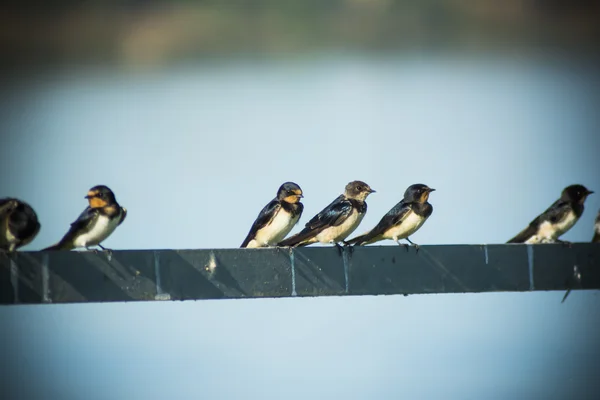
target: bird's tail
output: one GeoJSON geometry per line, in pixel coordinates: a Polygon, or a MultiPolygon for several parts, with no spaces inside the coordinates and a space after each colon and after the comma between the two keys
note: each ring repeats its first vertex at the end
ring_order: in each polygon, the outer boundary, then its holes
{"type": "Polygon", "coordinates": [[[277,246],[284,247],[298,247],[305,246],[315,241],[314,238],[318,232],[313,231],[309,229],[305,229],[300,232],[280,242],[277,246]]]}
{"type": "Polygon", "coordinates": [[[375,241],[376,240],[372,240],[375,239],[377,235],[373,235],[371,230],[368,232],[362,235],[356,237],[348,241],[345,242],[350,245],[355,245],[359,246],[369,244],[375,241]]]}
{"type": "Polygon", "coordinates": [[[51,251],[66,250],[70,250],[74,248],[74,246],[67,242],[61,241],[56,244],[43,249],[41,250],[44,251],[51,251]]]}

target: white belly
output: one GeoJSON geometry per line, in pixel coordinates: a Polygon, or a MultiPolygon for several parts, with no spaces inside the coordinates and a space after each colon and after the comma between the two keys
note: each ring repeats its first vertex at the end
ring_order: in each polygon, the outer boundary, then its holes
{"type": "Polygon", "coordinates": [[[281,208],[274,217],[270,224],[261,229],[256,233],[255,238],[248,243],[248,248],[273,246],[282,241],[289,233],[298,221],[299,216],[294,217],[288,212],[281,208]]]}
{"type": "Polygon", "coordinates": [[[118,225],[120,218],[114,218],[111,220],[107,217],[101,215],[96,222],[92,229],[88,232],[79,236],[75,239],[74,243],[76,247],[84,247],[93,246],[97,245],[103,241],[111,234],[112,234],[118,225]]]}
{"type": "Polygon", "coordinates": [[[386,231],[383,236],[385,239],[389,239],[396,240],[403,239],[408,237],[414,233],[423,225],[427,218],[420,216],[414,212],[410,211],[407,217],[398,225],[386,231]]]}
{"type": "Polygon", "coordinates": [[[358,226],[361,222],[364,217],[365,213],[360,214],[355,210],[353,210],[352,213],[341,225],[327,228],[321,232],[316,236],[316,241],[323,243],[336,243],[345,240],[358,226]]]}
{"type": "Polygon", "coordinates": [[[525,243],[530,244],[553,242],[574,226],[578,219],[574,213],[575,212],[570,212],[560,221],[553,224],[548,221],[542,223],[539,228],[537,234],[528,239],[525,243]]]}

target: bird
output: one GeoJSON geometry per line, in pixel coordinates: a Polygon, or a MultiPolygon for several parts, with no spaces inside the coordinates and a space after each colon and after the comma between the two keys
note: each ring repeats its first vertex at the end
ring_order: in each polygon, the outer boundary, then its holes
{"type": "Polygon", "coordinates": [[[285,182],[279,187],[276,197],[272,200],[261,210],[253,224],[248,234],[241,245],[241,248],[253,248],[274,246],[286,237],[301,217],[303,210],[303,204],[299,201],[303,197],[303,193],[300,187],[294,182],[285,182]]]}
{"type": "Polygon", "coordinates": [[[27,203],[15,198],[4,198],[0,200],[0,251],[13,252],[17,249],[30,243],[37,235],[41,227],[36,213],[32,207],[27,203]]]}
{"type": "Polygon", "coordinates": [[[594,231],[594,235],[592,241],[594,243],[600,243],[600,209],[595,220],[594,231]]]}
{"type": "Polygon", "coordinates": [[[331,203],[309,221],[300,232],[280,242],[277,246],[288,247],[292,247],[305,246],[317,242],[336,245],[341,250],[340,242],[345,244],[344,240],[356,229],[364,217],[367,210],[367,205],[365,201],[370,194],[375,192],[369,185],[364,182],[358,180],[350,182],[346,185],[344,193],[339,196],[331,203]]]}
{"type": "Polygon", "coordinates": [[[523,243],[527,244],[550,243],[568,243],[557,239],[562,235],[572,228],[581,216],[584,210],[584,203],[587,197],[594,192],[590,191],[583,185],[575,184],[567,187],[561,192],[561,197],[557,200],[546,210],[532,221],[527,227],[506,243],[523,243]]]}
{"type": "Polygon", "coordinates": [[[57,244],[44,249],[44,251],[57,250],[69,250],[77,248],[84,248],[88,249],[92,246],[98,246],[104,250],[108,250],[100,244],[100,243],[110,236],[119,225],[125,220],[127,213],[126,208],[120,206],[117,202],[114,193],[107,186],[99,185],[91,188],[85,197],[88,201],[89,205],[71,225],[69,230],[57,244]]]}
{"type": "MultiPolygon", "coordinates": [[[[429,194],[436,190],[424,184],[413,184],[406,189],[402,200],[386,213],[375,227],[366,233],[349,240],[347,244],[360,245],[364,245],[374,243],[385,239],[394,240],[401,246],[400,239],[404,239],[415,246],[418,251],[418,245],[414,244],[408,237],[414,233],[421,227],[432,213],[434,207],[428,202],[429,194]]],[[[405,245],[407,249],[409,245],[405,245]]]]}

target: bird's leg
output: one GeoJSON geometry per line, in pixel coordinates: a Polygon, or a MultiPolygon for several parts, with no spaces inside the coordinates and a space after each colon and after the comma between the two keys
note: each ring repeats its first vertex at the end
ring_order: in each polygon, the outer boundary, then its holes
{"type": "Polygon", "coordinates": [[[416,253],[418,253],[419,249],[419,245],[414,243],[415,242],[412,242],[408,237],[404,239],[407,240],[410,244],[414,246],[416,250],[416,253]]]}
{"type": "Polygon", "coordinates": [[[409,249],[409,245],[404,243],[401,243],[400,240],[401,239],[395,238],[392,239],[400,246],[403,246],[406,250],[408,253],[409,249]]]}
{"type": "Polygon", "coordinates": [[[351,245],[347,242],[346,241],[342,241],[343,244],[345,249],[348,249],[349,255],[351,256],[354,250],[354,246],[351,245]]]}
{"type": "Polygon", "coordinates": [[[109,260],[109,262],[112,257],[113,251],[111,249],[107,248],[106,248],[100,244],[98,244],[98,248],[99,246],[103,251],[107,253],[107,256],[109,260]]]}
{"type": "Polygon", "coordinates": [[[90,248],[90,247],[86,245],[85,247],[87,251],[92,252],[95,254],[98,254],[98,250],[94,248],[90,248]]]}
{"type": "Polygon", "coordinates": [[[339,256],[342,256],[343,254],[343,250],[344,250],[342,246],[337,242],[333,242],[333,243],[336,247],[338,251],[339,256]]]}
{"type": "Polygon", "coordinates": [[[564,241],[562,240],[556,239],[555,242],[558,243],[563,244],[561,245],[565,246],[569,248],[572,248],[572,243],[568,241],[564,241]]]}

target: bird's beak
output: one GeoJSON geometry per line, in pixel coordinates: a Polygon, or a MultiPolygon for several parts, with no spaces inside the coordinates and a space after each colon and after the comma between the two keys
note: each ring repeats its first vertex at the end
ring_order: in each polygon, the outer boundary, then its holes
{"type": "Polygon", "coordinates": [[[437,189],[432,188],[428,188],[428,191],[431,192],[435,191],[437,189]]]}
{"type": "Polygon", "coordinates": [[[588,189],[587,194],[588,195],[592,194],[595,192],[593,191],[589,191],[588,189]]]}
{"type": "Polygon", "coordinates": [[[369,189],[369,193],[376,193],[376,191],[370,188],[369,189]]]}
{"type": "Polygon", "coordinates": [[[300,198],[304,198],[303,194],[302,195],[301,193],[296,195],[300,198]]]}

